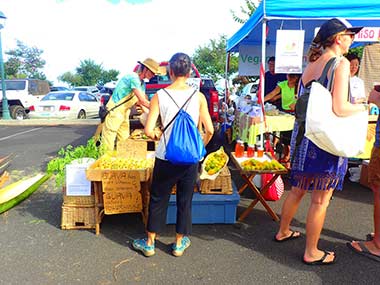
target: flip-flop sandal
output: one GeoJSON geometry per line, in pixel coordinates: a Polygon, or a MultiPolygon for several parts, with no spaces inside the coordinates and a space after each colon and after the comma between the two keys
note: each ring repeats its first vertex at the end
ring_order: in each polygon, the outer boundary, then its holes
{"type": "Polygon", "coordinates": [[[378,262],[380,262],[380,256],[372,253],[370,252],[363,242],[357,242],[361,250],[361,251],[354,247],[352,245],[350,242],[347,242],[346,244],[348,247],[349,248],[354,251],[354,252],[369,258],[378,262]]]}
{"type": "Polygon", "coordinates": [[[330,252],[326,251],[324,251],[324,254],[321,259],[309,262],[304,260],[304,258],[302,258],[303,263],[307,265],[330,265],[335,263],[337,258],[336,255],[330,252]],[[332,255],[332,254],[334,255],[334,259],[332,261],[326,262],[325,261],[325,260],[328,255],[332,255]]]}
{"type": "Polygon", "coordinates": [[[297,231],[291,231],[291,235],[282,239],[280,239],[280,240],[276,238],[276,234],[274,237],[274,241],[276,242],[280,242],[279,243],[287,241],[292,239],[296,239],[300,237],[301,235],[301,233],[297,231]]]}

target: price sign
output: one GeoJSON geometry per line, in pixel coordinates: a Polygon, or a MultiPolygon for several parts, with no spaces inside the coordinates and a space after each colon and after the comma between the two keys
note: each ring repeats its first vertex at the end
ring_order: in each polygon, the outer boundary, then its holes
{"type": "Polygon", "coordinates": [[[140,176],[139,171],[129,170],[105,170],[102,174],[102,180],[103,192],[127,191],[140,191],[140,176]]]}
{"type": "Polygon", "coordinates": [[[140,190],[141,187],[140,182],[140,176],[139,171],[127,170],[111,170],[107,171],[103,171],[102,176],[103,196],[104,206],[104,210],[105,214],[115,214],[137,212],[141,212],[142,208],[142,198],[140,190]]]}

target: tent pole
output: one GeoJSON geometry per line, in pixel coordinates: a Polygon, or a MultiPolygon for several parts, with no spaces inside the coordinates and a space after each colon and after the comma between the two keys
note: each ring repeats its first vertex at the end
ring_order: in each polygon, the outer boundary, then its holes
{"type": "MultiPolygon", "coordinates": [[[[226,56],[225,71],[225,88],[224,101],[225,105],[223,106],[228,106],[227,102],[228,102],[229,95],[228,82],[228,76],[230,60],[230,52],[227,52],[226,56]]],[[[227,129],[227,109],[223,111],[225,111],[224,117],[224,121],[223,128],[220,130],[225,133],[227,129]]],[[[221,107],[223,107],[222,105],[221,107]]]]}
{"type": "MultiPolygon", "coordinates": [[[[261,53],[262,51],[261,60],[261,64],[263,68],[264,72],[263,76],[260,76],[260,87],[260,94],[261,98],[262,110],[260,128],[260,146],[263,147],[264,143],[264,101],[265,93],[264,95],[265,89],[265,71],[266,43],[266,36],[267,24],[267,20],[264,18],[262,22],[262,46],[261,53]]],[[[260,74],[262,69],[260,67],[260,74]]]]}
{"type": "Polygon", "coordinates": [[[225,71],[225,93],[224,100],[227,105],[227,100],[229,96],[228,83],[228,76],[230,61],[230,52],[227,52],[226,58],[225,71]]]}

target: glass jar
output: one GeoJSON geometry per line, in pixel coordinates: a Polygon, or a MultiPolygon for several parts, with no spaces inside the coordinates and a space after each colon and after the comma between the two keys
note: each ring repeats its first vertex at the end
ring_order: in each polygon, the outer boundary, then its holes
{"type": "Polygon", "coordinates": [[[263,157],[264,153],[264,148],[260,146],[258,146],[257,149],[257,157],[263,157]]]}
{"type": "Polygon", "coordinates": [[[247,147],[247,157],[254,157],[255,151],[255,147],[254,145],[250,145],[250,143],[247,147]]]}
{"type": "Polygon", "coordinates": [[[245,150],[244,143],[242,140],[238,140],[236,141],[235,150],[235,157],[239,158],[242,157],[243,157],[244,153],[244,148],[245,150]]]}

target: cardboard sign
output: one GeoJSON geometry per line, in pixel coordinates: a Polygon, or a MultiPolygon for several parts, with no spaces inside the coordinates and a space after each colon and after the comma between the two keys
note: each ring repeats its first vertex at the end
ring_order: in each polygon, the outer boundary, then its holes
{"type": "Polygon", "coordinates": [[[140,158],[145,159],[147,155],[147,141],[139,141],[128,139],[124,141],[117,142],[117,149],[118,155],[125,157],[127,157],[140,158]]]}
{"type": "Polygon", "coordinates": [[[129,170],[106,170],[102,172],[102,180],[103,192],[115,192],[119,191],[132,192],[136,192],[140,191],[140,176],[139,171],[129,170]]]}
{"type": "Polygon", "coordinates": [[[142,197],[140,192],[116,191],[114,192],[109,192],[103,193],[104,210],[105,214],[118,214],[125,213],[142,212],[142,197]]]}
{"type": "Polygon", "coordinates": [[[142,209],[142,197],[140,191],[140,176],[139,171],[127,170],[112,170],[108,171],[103,171],[102,176],[103,196],[104,206],[104,210],[105,214],[115,214],[135,212],[140,212],[142,209]]]}

